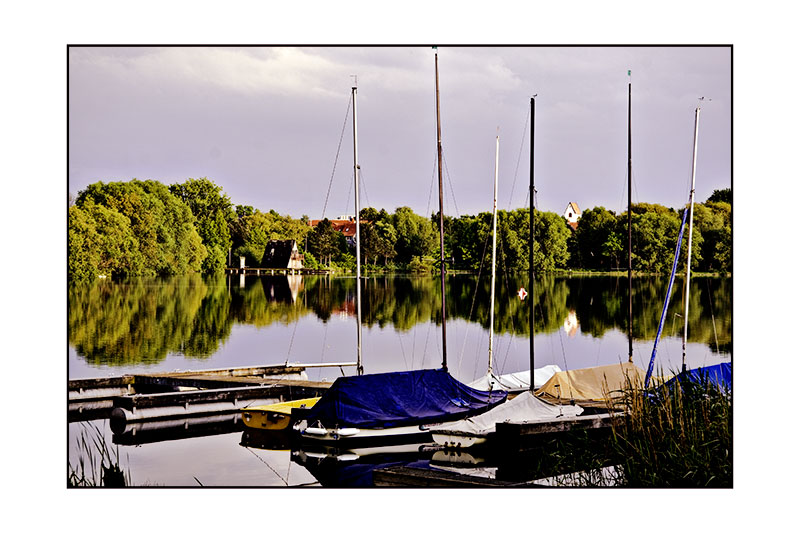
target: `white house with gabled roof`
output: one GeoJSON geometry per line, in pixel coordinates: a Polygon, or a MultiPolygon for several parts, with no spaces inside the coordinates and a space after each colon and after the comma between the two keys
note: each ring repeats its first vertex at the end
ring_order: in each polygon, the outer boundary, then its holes
{"type": "Polygon", "coordinates": [[[581,216],[581,210],[575,202],[569,202],[569,203],[563,215],[566,221],[573,229],[577,229],[577,223],[581,216]]]}

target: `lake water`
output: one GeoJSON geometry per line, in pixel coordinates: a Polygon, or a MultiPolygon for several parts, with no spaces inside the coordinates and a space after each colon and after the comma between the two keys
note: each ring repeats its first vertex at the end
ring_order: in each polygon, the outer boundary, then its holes
{"type": "MultiPolygon", "coordinates": [[[[140,279],[124,282],[100,281],[91,285],[68,288],[68,379],[165,371],[279,364],[286,362],[312,363],[355,362],[357,339],[355,278],[351,276],[222,276],[210,279],[196,275],[161,279],[140,279]]],[[[134,442],[111,434],[107,419],[68,424],[68,460],[74,465],[79,460],[79,437],[99,431],[119,454],[120,463],[136,485],[183,486],[278,486],[315,484],[319,472],[291,459],[290,452],[241,446],[242,431],[221,421],[216,431],[185,432],[189,438],[156,442],[134,442]]],[[[533,294],[536,322],[535,367],[553,364],[567,370],[627,361],[627,279],[623,276],[567,276],[538,278],[533,294]]],[[[362,350],[365,373],[440,367],[442,359],[441,294],[438,276],[369,276],[362,291],[362,350]]],[[[447,276],[447,354],[449,371],[458,379],[467,383],[482,376],[487,370],[490,279],[467,274],[447,276]]],[[[695,277],[691,285],[686,365],[691,368],[732,360],[732,279],[695,277]]],[[[526,370],[529,365],[529,301],[521,302],[516,294],[520,287],[530,288],[524,277],[497,277],[495,311],[494,369],[498,374],[526,370]]],[[[667,288],[667,277],[634,277],[633,304],[634,364],[647,369],[667,288]]],[[[656,358],[656,366],[668,372],[681,368],[684,288],[679,278],[675,284],[656,358]]],[[[310,380],[333,380],[343,372],[338,368],[314,368],[307,371],[310,380]]],[[[344,373],[355,374],[354,367],[345,367],[344,373]]]]}

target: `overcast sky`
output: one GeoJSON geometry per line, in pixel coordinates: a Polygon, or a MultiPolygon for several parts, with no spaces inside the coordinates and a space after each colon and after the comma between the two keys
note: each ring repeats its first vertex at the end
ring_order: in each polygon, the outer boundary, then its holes
{"type": "MultiPolygon", "coordinates": [[[[69,190],[73,195],[95,181],[155,179],[168,184],[205,176],[222,186],[233,202],[294,216],[327,217],[353,213],[353,155],[351,87],[357,75],[358,149],[362,175],[361,205],[391,210],[404,205],[423,215],[437,210],[434,50],[430,46],[358,47],[168,47],[138,48],[72,47],[69,51],[69,190]]],[[[455,216],[491,210],[495,139],[499,127],[500,147],[498,207],[505,209],[526,206],[529,171],[529,99],[536,93],[535,173],[539,209],[561,212],[571,200],[584,209],[599,205],[620,212],[627,203],[627,114],[628,70],[632,70],[633,200],[679,207],[688,200],[695,107],[703,95],[697,166],[697,201],[704,201],[714,189],[731,187],[731,53],[729,47],[443,47],[438,48],[445,178],[445,214],[455,216]]]]}

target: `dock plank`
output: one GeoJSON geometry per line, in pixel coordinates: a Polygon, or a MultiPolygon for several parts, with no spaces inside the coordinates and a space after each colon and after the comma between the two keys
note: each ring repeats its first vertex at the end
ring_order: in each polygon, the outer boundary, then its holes
{"type": "Polygon", "coordinates": [[[482,477],[466,475],[448,471],[400,466],[393,466],[381,469],[376,469],[373,473],[373,482],[375,486],[386,487],[432,487],[449,488],[464,487],[481,488],[504,487],[536,487],[540,486],[530,482],[505,481],[482,477]]]}

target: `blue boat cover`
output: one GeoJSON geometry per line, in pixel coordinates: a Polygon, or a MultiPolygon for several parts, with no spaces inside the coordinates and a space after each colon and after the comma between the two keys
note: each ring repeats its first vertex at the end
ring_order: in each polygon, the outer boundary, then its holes
{"type": "Polygon", "coordinates": [[[470,416],[482,412],[506,399],[507,393],[501,390],[488,392],[474,389],[456,380],[447,371],[440,369],[420,370],[345,377],[339,377],[304,417],[311,424],[318,421],[325,427],[385,428],[430,423],[470,416]]]}
{"type": "Polygon", "coordinates": [[[682,372],[677,376],[668,381],[663,385],[667,387],[673,386],[677,379],[681,382],[706,383],[713,384],[719,387],[730,391],[732,388],[732,363],[729,362],[711,366],[698,368],[682,372]]]}

